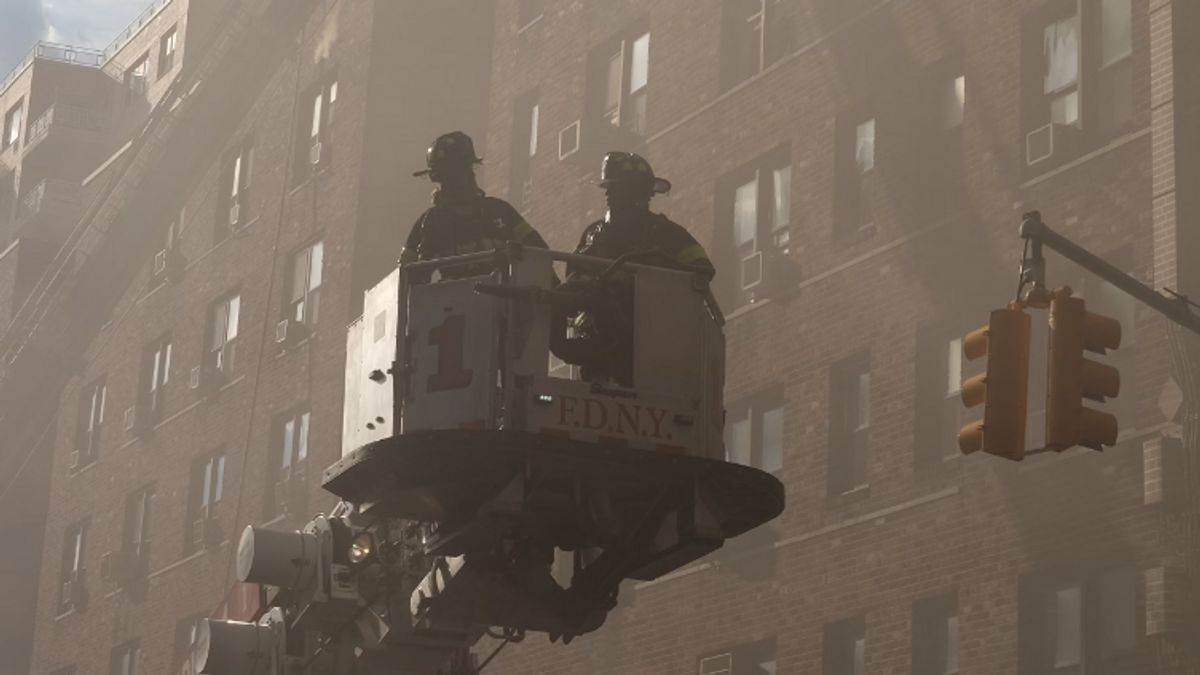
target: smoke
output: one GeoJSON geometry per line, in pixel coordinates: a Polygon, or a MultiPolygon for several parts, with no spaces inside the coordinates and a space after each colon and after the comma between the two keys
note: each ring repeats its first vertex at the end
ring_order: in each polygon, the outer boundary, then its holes
{"type": "Polygon", "coordinates": [[[8,73],[45,33],[47,24],[42,5],[40,0],[3,0],[0,4],[0,77],[8,73]]]}

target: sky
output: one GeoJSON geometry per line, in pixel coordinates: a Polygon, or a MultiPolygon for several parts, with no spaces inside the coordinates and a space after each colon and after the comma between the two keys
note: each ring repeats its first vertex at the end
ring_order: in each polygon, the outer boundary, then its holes
{"type": "Polygon", "coordinates": [[[74,45],[101,48],[105,47],[143,10],[151,4],[153,0],[0,0],[0,78],[14,67],[30,49],[37,40],[42,39],[74,45]]]}

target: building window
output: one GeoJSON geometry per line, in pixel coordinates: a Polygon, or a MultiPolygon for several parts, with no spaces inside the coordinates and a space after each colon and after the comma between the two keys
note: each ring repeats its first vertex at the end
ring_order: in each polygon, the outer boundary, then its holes
{"type": "Polygon", "coordinates": [[[146,555],[150,539],[151,517],[151,509],[153,497],[153,487],[147,487],[131,493],[126,499],[122,542],[122,550],[132,555],[140,557],[146,555]]]}
{"type": "Polygon", "coordinates": [[[876,121],[874,117],[849,113],[839,116],[836,126],[835,150],[834,223],[835,237],[842,239],[850,238],[872,225],[871,191],[872,178],[876,164],[876,121]]]}
{"type": "Polygon", "coordinates": [[[594,50],[590,58],[593,84],[590,88],[593,93],[594,109],[600,118],[617,127],[624,128],[639,136],[646,135],[647,100],[650,47],[650,33],[643,30],[631,30],[625,35],[594,50]]]}
{"type": "Polygon", "coordinates": [[[200,623],[207,616],[201,612],[182,618],[176,622],[171,664],[171,672],[180,672],[180,667],[190,656],[196,641],[200,623]]]}
{"type": "Polygon", "coordinates": [[[207,365],[226,375],[232,373],[235,366],[236,347],[239,325],[240,303],[240,294],[235,293],[225,297],[213,304],[209,311],[208,328],[207,365]]]}
{"type": "Polygon", "coordinates": [[[792,278],[784,273],[790,269],[786,263],[791,247],[791,167],[788,150],[783,147],[722,178],[718,199],[720,219],[731,224],[718,235],[717,249],[720,262],[735,273],[720,276],[726,280],[717,289],[723,300],[732,306],[745,305],[760,297],[767,288],[777,289],[792,278]]]}
{"type": "Polygon", "coordinates": [[[291,270],[289,300],[289,320],[313,327],[318,319],[320,288],[322,281],[323,251],[323,241],[317,241],[294,254],[291,263],[291,270]]]}
{"type": "Polygon", "coordinates": [[[85,562],[88,522],[84,520],[73,524],[68,527],[65,535],[59,584],[59,593],[58,610],[60,614],[73,610],[82,609],[86,599],[85,582],[85,562]]]}
{"type": "Polygon", "coordinates": [[[76,444],[72,458],[72,468],[78,468],[94,462],[98,454],[100,442],[100,430],[105,418],[107,391],[106,383],[102,378],[82,389],[76,444]]]}
{"type": "Polygon", "coordinates": [[[1069,673],[1084,675],[1091,673],[1136,670],[1116,659],[1128,655],[1137,645],[1137,575],[1131,567],[1117,567],[1096,574],[1023,580],[1020,613],[1020,654],[1023,673],[1069,673]]]}
{"type": "Polygon", "coordinates": [[[1101,0],[1100,60],[1098,71],[1100,105],[1098,115],[1102,133],[1111,134],[1121,130],[1131,120],[1133,111],[1132,54],[1132,13],[1131,0],[1101,0]]]}
{"type": "Polygon", "coordinates": [[[158,78],[160,79],[170,72],[174,68],[177,49],[177,26],[173,26],[160,38],[158,66],[158,78]]]}
{"type": "Polygon", "coordinates": [[[951,131],[959,129],[963,123],[966,97],[965,76],[960,74],[938,79],[938,116],[940,128],[944,131],[951,131]]]}
{"type": "Polygon", "coordinates": [[[1132,118],[1132,62],[1133,44],[1131,0],[1106,0],[1078,5],[1068,0],[1055,0],[1026,20],[1025,35],[1025,103],[1026,162],[1037,169],[1049,168],[1124,129],[1132,118]],[[1045,125],[1058,125],[1051,130],[1045,125]]]}
{"type": "Polygon", "coordinates": [[[700,657],[698,667],[698,675],[774,675],[777,671],[777,649],[775,637],[742,644],[700,657]]]}
{"type": "Polygon", "coordinates": [[[186,528],[185,552],[191,553],[206,545],[214,542],[219,538],[216,534],[215,521],[215,510],[222,500],[226,454],[222,450],[211,454],[203,456],[194,461],[192,466],[186,528]]]}
{"type": "Polygon", "coordinates": [[[170,334],[161,337],[147,347],[143,355],[141,383],[139,390],[139,402],[147,413],[156,417],[163,407],[163,399],[165,387],[170,381],[173,348],[170,334]]]}
{"type": "Polygon", "coordinates": [[[295,155],[297,169],[294,173],[297,180],[302,180],[310,175],[313,170],[329,162],[335,111],[338,98],[338,84],[336,80],[329,79],[307,92],[308,105],[302,107],[303,118],[298,126],[300,134],[299,143],[299,150],[295,155]]]}
{"type": "Polygon", "coordinates": [[[1043,29],[1043,66],[1042,93],[1049,105],[1051,122],[1059,124],[1077,124],[1079,120],[1079,94],[1078,90],[1080,57],[1079,18],[1077,13],[1047,22],[1043,29]]]}
{"type": "Polygon", "coordinates": [[[114,648],[111,653],[110,670],[110,675],[141,675],[142,653],[139,641],[133,640],[124,643],[114,648]]]}
{"type": "Polygon", "coordinates": [[[870,427],[870,385],[869,356],[864,352],[838,362],[831,369],[831,380],[828,463],[828,484],[830,496],[835,496],[867,485],[866,467],[868,434],[870,427]]]}
{"type": "Polygon", "coordinates": [[[267,500],[265,517],[269,519],[281,514],[294,511],[306,496],[307,482],[307,461],[310,432],[310,412],[306,410],[297,410],[285,414],[276,419],[273,426],[271,455],[268,474],[268,494],[274,497],[267,500]]]}
{"type": "Polygon", "coordinates": [[[0,149],[5,149],[11,146],[15,146],[19,143],[23,126],[24,110],[24,101],[20,100],[6,113],[4,121],[3,134],[0,138],[0,149]]]}
{"type": "Polygon", "coordinates": [[[146,52],[135,61],[125,72],[124,79],[127,90],[130,95],[145,95],[147,91],[147,86],[149,71],[149,52],[146,52]]]}
{"type": "Polygon", "coordinates": [[[248,224],[251,217],[250,187],[253,170],[254,150],[252,139],[247,138],[226,159],[221,181],[222,188],[219,193],[219,204],[216,223],[215,240],[220,241],[227,237],[231,232],[248,224]]]}
{"type": "Polygon", "coordinates": [[[727,461],[755,467],[768,472],[775,472],[782,468],[784,452],[784,421],[782,389],[774,389],[727,406],[726,418],[726,457],[727,461]]]}
{"type": "Polygon", "coordinates": [[[722,88],[727,89],[755,75],[793,51],[797,29],[794,16],[796,3],[776,0],[725,0],[723,12],[722,43],[722,88]]]}
{"type": "Polygon", "coordinates": [[[865,628],[862,616],[845,619],[826,625],[824,631],[823,658],[823,675],[862,675],[865,671],[865,628]]]}
{"type": "Polygon", "coordinates": [[[914,459],[918,468],[930,467],[958,457],[957,436],[966,419],[960,396],[963,377],[962,337],[946,329],[944,325],[939,322],[920,327],[917,333],[917,356],[915,360],[914,421],[914,459]]]}
{"type": "Polygon", "coordinates": [[[959,620],[957,594],[951,593],[917,601],[913,606],[912,627],[912,675],[955,675],[959,674],[959,620]]]}
{"type": "Polygon", "coordinates": [[[537,152],[540,117],[540,108],[536,92],[521,97],[514,105],[514,113],[513,144],[511,156],[510,181],[510,200],[520,208],[528,208],[532,201],[533,189],[532,174],[532,161],[537,152]]]}

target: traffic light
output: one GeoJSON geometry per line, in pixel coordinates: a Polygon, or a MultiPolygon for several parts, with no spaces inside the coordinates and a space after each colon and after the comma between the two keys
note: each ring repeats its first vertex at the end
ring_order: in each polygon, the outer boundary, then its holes
{"type": "Polygon", "coordinates": [[[1024,459],[1031,319],[1019,305],[1012,304],[1007,308],[992,311],[988,324],[967,335],[963,343],[964,358],[973,361],[984,356],[988,358],[985,372],[964,382],[961,389],[962,402],[968,408],[984,404],[984,419],[965,425],[958,435],[959,448],[965,455],[981,450],[1016,461],[1024,459]]]}
{"type": "Polygon", "coordinates": [[[1075,445],[1101,450],[1101,446],[1115,444],[1118,433],[1117,421],[1114,415],[1083,407],[1083,398],[1100,402],[1118,395],[1120,387],[1120,375],[1117,368],[1085,359],[1084,350],[1102,354],[1121,345],[1121,325],[1116,319],[1087,312],[1084,299],[1070,297],[1069,290],[1057,293],[1050,306],[1050,335],[1046,425],[1046,447],[1060,452],[1075,445]]]}

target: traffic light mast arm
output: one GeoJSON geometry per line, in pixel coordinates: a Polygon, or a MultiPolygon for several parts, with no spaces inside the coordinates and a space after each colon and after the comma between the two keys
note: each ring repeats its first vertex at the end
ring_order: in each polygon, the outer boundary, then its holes
{"type": "MultiPolygon", "coordinates": [[[[1145,285],[1046,226],[1041,220],[1040,212],[1035,211],[1024,214],[1020,231],[1021,237],[1035,244],[1034,265],[1043,265],[1038,244],[1046,246],[1138,300],[1148,305],[1175,323],[1200,335],[1200,317],[1192,313],[1185,298],[1172,299],[1145,285]]],[[[1034,272],[1035,278],[1042,275],[1038,272],[1034,272]]]]}

